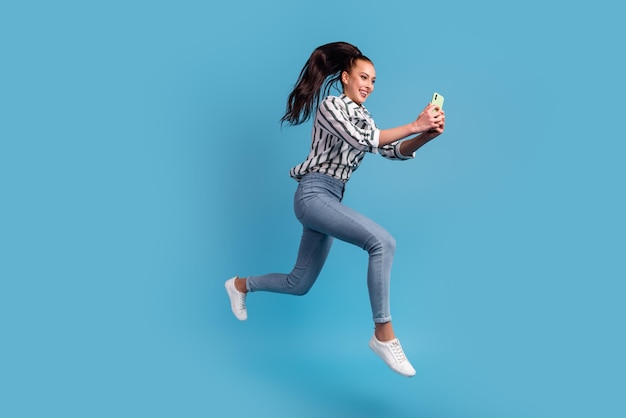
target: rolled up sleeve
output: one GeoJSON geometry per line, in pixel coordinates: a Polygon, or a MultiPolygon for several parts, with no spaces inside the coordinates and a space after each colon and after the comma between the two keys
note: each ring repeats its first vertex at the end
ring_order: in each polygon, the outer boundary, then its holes
{"type": "Polygon", "coordinates": [[[380,147],[379,150],[380,155],[388,159],[393,160],[407,160],[415,158],[415,152],[408,156],[404,155],[400,152],[400,147],[401,141],[397,141],[390,144],[380,147]]]}

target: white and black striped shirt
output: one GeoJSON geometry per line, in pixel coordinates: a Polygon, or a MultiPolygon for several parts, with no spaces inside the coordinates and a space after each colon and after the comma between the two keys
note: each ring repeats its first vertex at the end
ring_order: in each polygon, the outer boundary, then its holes
{"type": "Polygon", "coordinates": [[[348,181],[353,171],[357,169],[366,152],[379,153],[386,158],[400,160],[412,159],[415,154],[408,156],[400,154],[400,141],[379,147],[379,141],[380,131],[376,126],[371,114],[362,106],[358,105],[343,94],[339,96],[328,96],[319,105],[313,125],[312,134],[312,142],[310,152],[306,160],[290,170],[290,176],[298,181],[307,173],[314,172],[327,174],[344,182],[348,181]]]}

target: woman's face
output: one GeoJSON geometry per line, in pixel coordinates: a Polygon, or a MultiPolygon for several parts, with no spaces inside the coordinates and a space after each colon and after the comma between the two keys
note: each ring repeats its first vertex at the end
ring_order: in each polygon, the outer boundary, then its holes
{"type": "Polygon", "coordinates": [[[376,77],[374,66],[371,62],[361,59],[355,60],[355,62],[349,73],[345,71],[342,74],[342,81],[344,92],[351,100],[360,105],[364,103],[367,98],[373,91],[376,77]]]}

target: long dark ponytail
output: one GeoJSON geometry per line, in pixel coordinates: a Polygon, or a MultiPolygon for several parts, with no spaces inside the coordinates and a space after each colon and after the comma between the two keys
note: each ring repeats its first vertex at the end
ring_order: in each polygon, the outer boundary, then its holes
{"type": "Polygon", "coordinates": [[[319,104],[320,97],[325,97],[330,93],[330,89],[340,81],[342,71],[350,71],[356,59],[363,59],[370,61],[367,57],[363,56],[357,47],[345,42],[334,42],[320,46],[314,50],[302,69],[292,92],[288,96],[286,112],[281,119],[281,123],[287,123],[293,125],[298,125],[308,120],[319,104]]]}

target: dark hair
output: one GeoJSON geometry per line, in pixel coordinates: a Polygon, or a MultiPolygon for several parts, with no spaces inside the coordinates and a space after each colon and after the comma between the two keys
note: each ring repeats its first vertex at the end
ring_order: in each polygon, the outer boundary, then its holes
{"type": "Polygon", "coordinates": [[[356,61],[360,59],[372,62],[369,58],[365,57],[357,47],[345,42],[334,42],[320,46],[314,50],[302,69],[295,85],[287,100],[287,109],[280,122],[294,125],[298,125],[308,120],[319,104],[321,96],[326,97],[329,93],[331,88],[339,82],[343,71],[350,71],[356,61]]]}

